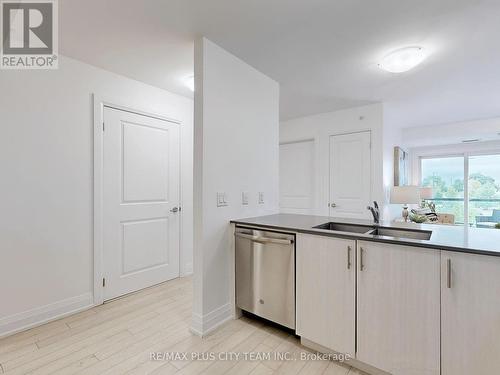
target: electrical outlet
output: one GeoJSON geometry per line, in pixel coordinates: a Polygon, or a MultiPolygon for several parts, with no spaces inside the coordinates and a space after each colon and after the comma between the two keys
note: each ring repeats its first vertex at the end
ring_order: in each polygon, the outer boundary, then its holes
{"type": "Polygon", "coordinates": [[[258,203],[260,204],[264,204],[264,192],[259,192],[258,197],[258,203]]]}
{"type": "Polygon", "coordinates": [[[248,205],[249,203],[248,196],[248,192],[242,192],[242,205],[248,205]]]}
{"type": "Polygon", "coordinates": [[[228,205],[226,194],[225,192],[217,192],[217,207],[223,207],[228,205]]]}

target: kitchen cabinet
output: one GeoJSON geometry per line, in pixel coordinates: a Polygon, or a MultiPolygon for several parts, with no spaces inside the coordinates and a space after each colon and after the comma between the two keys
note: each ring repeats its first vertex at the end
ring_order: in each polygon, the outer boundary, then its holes
{"type": "Polygon", "coordinates": [[[442,375],[500,374],[500,258],[489,256],[442,251],[441,256],[442,342],[442,375]]]}
{"type": "Polygon", "coordinates": [[[392,374],[417,375],[439,375],[440,371],[440,252],[435,250],[376,242],[358,241],[357,246],[357,348],[356,359],[392,374]]]}
{"type": "Polygon", "coordinates": [[[297,312],[296,331],[301,337],[334,351],[354,356],[355,350],[355,241],[323,236],[304,234],[298,234],[296,246],[296,278],[297,312]]]}
{"type": "Polygon", "coordinates": [[[500,232],[449,226],[427,227],[434,233],[424,247],[416,246],[410,236],[408,241],[403,240],[409,228],[397,226],[381,227],[371,236],[358,233],[356,225],[346,222],[325,223],[325,218],[306,215],[274,215],[261,220],[251,219],[250,224],[282,229],[296,232],[296,331],[305,346],[324,352],[336,351],[356,355],[350,365],[377,374],[376,368],[395,375],[439,375],[500,374],[500,258],[499,254],[500,232]],[[457,251],[442,250],[447,246],[457,251]],[[344,229],[352,228],[350,236],[344,229]]]}

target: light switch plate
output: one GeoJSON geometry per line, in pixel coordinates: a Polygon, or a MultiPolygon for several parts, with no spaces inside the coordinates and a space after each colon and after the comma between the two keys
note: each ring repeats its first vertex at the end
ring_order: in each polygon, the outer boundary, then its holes
{"type": "Polygon", "coordinates": [[[224,192],[217,192],[217,207],[223,207],[228,205],[227,200],[226,193],[224,192]]]}
{"type": "Polygon", "coordinates": [[[242,192],[242,205],[248,205],[249,203],[248,196],[248,192],[242,192]]]}
{"type": "Polygon", "coordinates": [[[258,203],[260,204],[264,204],[264,192],[259,192],[258,195],[258,203]]]}

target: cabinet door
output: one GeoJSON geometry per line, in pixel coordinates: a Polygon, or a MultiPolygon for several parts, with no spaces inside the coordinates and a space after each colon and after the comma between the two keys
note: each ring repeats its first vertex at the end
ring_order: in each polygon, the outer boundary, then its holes
{"type": "Polygon", "coordinates": [[[443,251],[441,256],[442,314],[442,375],[500,374],[500,258],[488,256],[446,252],[443,251]]]}
{"type": "Polygon", "coordinates": [[[440,371],[440,252],[436,250],[364,241],[358,241],[357,304],[357,359],[392,374],[417,375],[438,375],[440,371]]]}
{"type": "Polygon", "coordinates": [[[297,309],[297,334],[315,343],[335,351],[353,356],[355,351],[355,241],[322,236],[299,234],[297,238],[297,273],[296,277],[297,309]]]}

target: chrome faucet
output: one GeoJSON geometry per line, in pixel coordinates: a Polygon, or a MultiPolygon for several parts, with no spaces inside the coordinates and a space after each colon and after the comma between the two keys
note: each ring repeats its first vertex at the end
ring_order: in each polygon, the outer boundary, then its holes
{"type": "Polygon", "coordinates": [[[374,206],[368,206],[367,209],[372,213],[373,217],[374,223],[378,224],[380,221],[380,212],[378,204],[375,200],[374,202],[374,206]]]}

